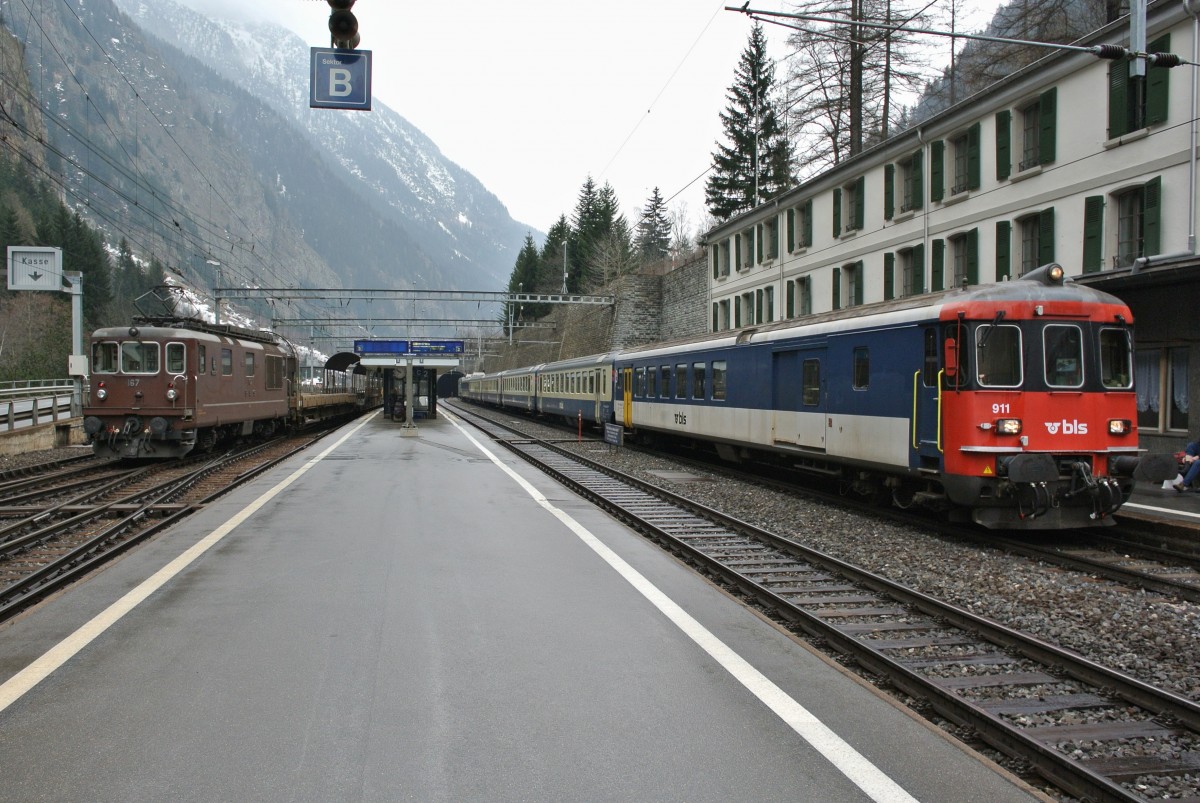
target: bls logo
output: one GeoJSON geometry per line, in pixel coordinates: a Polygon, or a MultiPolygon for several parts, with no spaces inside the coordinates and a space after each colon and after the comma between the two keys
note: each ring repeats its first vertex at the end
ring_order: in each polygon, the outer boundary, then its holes
{"type": "Polygon", "coordinates": [[[1087,434],[1088,428],[1087,423],[1076,420],[1068,421],[1064,420],[1061,422],[1044,422],[1050,435],[1058,435],[1061,427],[1062,434],[1067,435],[1080,435],[1087,434]]]}

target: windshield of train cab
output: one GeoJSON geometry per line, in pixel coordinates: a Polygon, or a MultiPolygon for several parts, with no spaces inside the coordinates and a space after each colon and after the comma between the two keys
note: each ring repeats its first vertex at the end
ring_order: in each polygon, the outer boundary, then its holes
{"type": "Polygon", "coordinates": [[[104,341],[93,343],[92,356],[93,374],[157,374],[160,369],[160,344],[156,342],[128,341],[121,342],[104,341]]]}
{"type": "MultiPolygon", "coordinates": [[[[1002,322],[1003,316],[998,315],[992,322],[976,324],[974,330],[974,366],[965,365],[964,351],[959,348],[959,387],[971,376],[978,387],[995,389],[1042,388],[1052,391],[1078,391],[1083,389],[1128,390],[1132,388],[1132,340],[1130,330],[1124,326],[1098,326],[1092,323],[1069,321],[1046,321],[1002,322]]],[[[963,334],[960,326],[951,327],[951,333],[963,334]]]]}

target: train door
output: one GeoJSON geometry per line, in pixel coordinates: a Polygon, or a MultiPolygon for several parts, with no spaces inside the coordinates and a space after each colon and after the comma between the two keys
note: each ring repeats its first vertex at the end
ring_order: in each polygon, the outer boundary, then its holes
{"type": "Polygon", "coordinates": [[[778,351],[773,354],[772,367],[773,408],[772,437],[774,442],[824,451],[827,445],[826,428],[827,399],[824,390],[823,366],[828,350],[822,346],[817,348],[778,351]]]}
{"type": "Polygon", "coordinates": [[[912,392],[913,416],[911,436],[912,465],[917,468],[929,470],[941,470],[941,414],[939,340],[937,326],[929,326],[922,330],[924,359],[921,370],[914,372],[912,379],[912,392]]]}
{"type": "Polygon", "coordinates": [[[632,399],[633,389],[633,369],[631,366],[621,369],[622,373],[623,426],[630,429],[633,425],[632,411],[633,407],[632,399]]]}

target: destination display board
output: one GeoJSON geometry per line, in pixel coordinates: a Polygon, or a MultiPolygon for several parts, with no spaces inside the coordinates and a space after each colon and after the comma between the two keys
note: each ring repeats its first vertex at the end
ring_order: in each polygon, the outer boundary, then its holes
{"type": "Polygon", "coordinates": [[[376,354],[396,355],[417,354],[424,355],[461,354],[465,352],[465,341],[433,340],[393,340],[369,339],[369,340],[354,340],[354,352],[361,355],[376,354]]]}

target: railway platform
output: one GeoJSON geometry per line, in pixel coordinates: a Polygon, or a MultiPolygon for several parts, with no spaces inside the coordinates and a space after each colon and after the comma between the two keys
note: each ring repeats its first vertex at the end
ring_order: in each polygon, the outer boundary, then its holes
{"type": "Polygon", "coordinates": [[[91,578],[0,628],[0,760],[6,800],[633,800],[1012,801],[1041,799],[1037,793],[878,693],[616,521],[510,455],[472,435],[450,414],[422,423],[415,438],[375,413],[357,421],[186,520],[91,578]]]}
{"type": "Polygon", "coordinates": [[[1176,527],[1200,530],[1200,492],[1186,491],[1181,493],[1169,488],[1138,482],[1134,487],[1134,491],[1130,499],[1116,515],[1118,520],[1122,518],[1132,518],[1144,521],[1162,521],[1176,527]]]}

